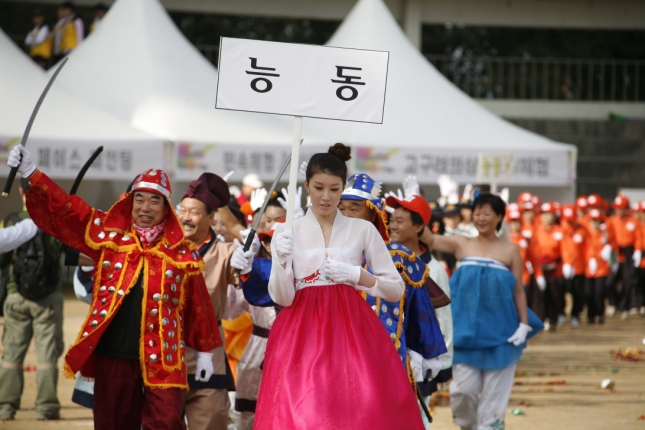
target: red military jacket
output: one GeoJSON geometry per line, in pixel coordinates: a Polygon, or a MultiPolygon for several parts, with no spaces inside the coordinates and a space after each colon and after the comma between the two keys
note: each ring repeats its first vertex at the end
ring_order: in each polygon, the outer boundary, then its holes
{"type": "Polygon", "coordinates": [[[105,213],[91,207],[77,196],[71,196],[45,175],[38,172],[31,179],[32,185],[26,199],[29,213],[38,227],[67,245],[85,253],[97,263],[90,310],[75,342],[65,356],[64,374],[72,379],[78,370],[83,376],[93,378],[97,371],[93,353],[107,327],[119,309],[125,296],[136,283],[139,276],[143,276],[144,295],[140,345],[140,361],[145,385],[154,388],[178,387],[188,389],[184,351],[186,346],[204,353],[222,345],[215,314],[201,271],[204,264],[192,243],[184,239],[180,231],[168,227],[179,225],[173,211],[169,211],[163,236],[154,246],[144,250],[131,226],[131,208],[128,212],[127,196],[105,213]]]}

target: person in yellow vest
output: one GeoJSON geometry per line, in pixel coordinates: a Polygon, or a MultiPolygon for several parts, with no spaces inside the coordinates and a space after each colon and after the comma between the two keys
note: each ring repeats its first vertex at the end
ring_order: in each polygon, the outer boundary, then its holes
{"type": "Polygon", "coordinates": [[[75,7],[73,2],[67,1],[60,5],[57,12],[59,20],[54,28],[54,45],[53,50],[54,58],[54,62],[58,61],[67,54],[77,47],[84,40],[84,22],[74,13],[75,7]]]}
{"type": "Polygon", "coordinates": [[[95,16],[93,21],[91,25],[90,23],[89,34],[91,34],[97,29],[104,17],[107,12],[108,8],[104,3],[98,3],[94,6],[94,10],[95,16]]]}
{"type": "Polygon", "coordinates": [[[29,51],[30,57],[40,66],[46,70],[48,61],[51,56],[52,46],[49,27],[45,23],[45,17],[40,9],[36,9],[33,16],[33,23],[35,27],[29,32],[25,40],[25,44],[29,51]]]}

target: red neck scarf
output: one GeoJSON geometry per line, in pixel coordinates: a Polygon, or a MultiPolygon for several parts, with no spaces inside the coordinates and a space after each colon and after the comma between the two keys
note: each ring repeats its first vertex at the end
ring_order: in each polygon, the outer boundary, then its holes
{"type": "Polygon", "coordinates": [[[144,248],[148,248],[158,240],[163,233],[165,229],[165,218],[160,224],[150,227],[138,227],[134,221],[132,223],[134,229],[138,235],[144,248]]]}

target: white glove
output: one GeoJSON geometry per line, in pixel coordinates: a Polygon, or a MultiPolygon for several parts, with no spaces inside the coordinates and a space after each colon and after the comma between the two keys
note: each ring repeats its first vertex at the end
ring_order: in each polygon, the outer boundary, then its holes
{"type": "Polygon", "coordinates": [[[268,193],[265,188],[260,188],[252,191],[249,203],[253,212],[260,208],[266,199],[268,193]]]}
{"type": "Polygon", "coordinates": [[[273,239],[272,245],[272,249],[275,249],[276,256],[281,264],[286,262],[289,257],[293,255],[294,249],[294,243],[292,233],[287,231],[283,231],[276,234],[273,239]]]}
{"type": "Polygon", "coordinates": [[[562,270],[564,278],[568,280],[572,279],[575,275],[575,271],[572,265],[568,264],[564,263],[566,264],[563,264],[562,270]]]}
{"type": "Polygon", "coordinates": [[[544,277],[545,276],[537,276],[536,279],[536,283],[540,291],[544,291],[546,287],[546,281],[544,277]]]}
{"type": "Polygon", "coordinates": [[[448,197],[454,190],[454,182],[449,175],[443,174],[436,179],[440,189],[440,193],[442,197],[448,197]]]}
{"type": "Polygon", "coordinates": [[[616,260],[615,262],[611,264],[610,269],[611,269],[611,273],[614,274],[618,271],[619,267],[619,264],[616,260]]]}
{"type": "Polygon", "coordinates": [[[596,259],[594,258],[590,258],[588,262],[588,266],[590,274],[594,276],[597,271],[598,267],[598,263],[596,259]]]}
{"type": "MultiPolygon", "coordinates": [[[[304,216],[304,211],[301,206],[302,198],[302,186],[297,188],[296,196],[294,204],[294,220],[304,216]]],[[[277,199],[281,206],[288,212],[287,204],[288,200],[288,190],[282,187],[282,193],[285,198],[279,197],[277,199]]]]}
{"type": "Polygon", "coordinates": [[[386,199],[384,198],[381,199],[382,205],[382,206],[387,213],[391,215],[395,212],[395,208],[392,207],[387,205],[386,203],[386,199]]]}
{"type": "Polygon", "coordinates": [[[470,201],[472,197],[472,191],[473,187],[472,184],[469,183],[465,185],[462,196],[462,200],[470,201]]]}
{"type": "Polygon", "coordinates": [[[430,371],[430,379],[434,379],[440,371],[442,366],[441,361],[437,357],[429,359],[425,359],[419,354],[415,351],[409,349],[408,353],[410,357],[410,364],[413,371],[413,375],[416,381],[424,381],[428,370],[430,371]]]}
{"type": "Polygon", "coordinates": [[[416,176],[408,175],[402,183],[404,194],[406,199],[416,195],[420,195],[420,187],[416,176]]]}
{"type": "Polygon", "coordinates": [[[508,187],[506,187],[501,190],[500,196],[505,203],[508,204],[510,191],[508,187]]]}
{"type": "Polygon", "coordinates": [[[228,181],[230,178],[234,173],[234,171],[232,170],[222,177],[222,178],[225,182],[229,182],[228,181]]]}
{"type": "Polygon", "coordinates": [[[612,252],[612,248],[611,245],[607,244],[605,244],[600,253],[601,258],[605,261],[608,262],[610,261],[612,252]]]}
{"type": "Polygon", "coordinates": [[[196,352],[196,356],[197,362],[196,367],[195,380],[204,382],[208,381],[213,374],[214,369],[213,368],[212,360],[213,354],[204,352],[196,352]],[[202,371],[204,372],[204,376],[202,378],[202,371]]]}
{"type": "MultiPolygon", "coordinates": [[[[254,234],[254,237],[251,245],[248,251],[252,251],[254,255],[258,254],[261,248],[261,244],[259,238],[257,234],[254,234]]],[[[246,242],[246,241],[251,230],[252,229],[248,229],[240,231],[240,235],[242,238],[242,242],[241,246],[243,247],[246,242]]]]}
{"type": "Polygon", "coordinates": [[[36,167],[32,159],[29,151],[24,148],[21,144],[17,144],[11,150],[7,159],[7,165],[11,168],[18,167],[18,173],[20,173],[22,177],[27,178],[33,174],[36,170],[36,167]]]}
{"type": "Polygon", "coordinates": [[[513,335],[508,339],[508,342],[516,346],[520,346],[521,344],[525,343],[526,339],[528,333],[532,331],[532,329],[528,324],[520,323],[517,329],[513,335]]]}
{"type": "Polygon", "coordinates": [[[398,189],[397,192],[398,193],[395,193],[391,191],[386,194],[385,195],[386,198],[392,196],[397,199],[400,200],[405,200],[405,199],[401,190],[402,189],[398,189]]]}
{"type": "Polygon", "coordinates": [[[324,267],[326,276],[332,279],[331,280],[340,284],[358,284],[361,273],[361,267],[345,263],[330,259],[327,259],[324,267]]]}
{"type": "Polygon", "coordinates": [[[303,161],[300,166],[299,169],[299,173],[306,178],[306,173],[308,165],[308,161],[303,161]]]}
{"type": "Polygon", "coordinates": [[[215,240],[217,241],[215,242],[220,242],[225,243],[226,241],[223,235],[219,234],[217,234],[215,240]]]}
{"type": "Polygon", "coordinates": [[[642,252],[639,250],[638,250],[633,253],[633,258],[634,266],[637,268],[639,268],[641,263],[642,256],[642,252]]]}
{"type": "Polygon", "coordinates": [[[529,274],[532,275],[534,274],[534,269],[531,262],[527,260],[525,263],[525,265],[529,274]]]}
{"type": "Polygon", "coordinates": [[[251,250],[244,252],[243,247],[244,245],[240,243],[236,238],[234,241],[236,243],[237,247],[231,257],[230,263],[233,268],[239,269],[241,274],[246,274],[251,271],[252,265],[254,258],[255,253],[251,250]]]}

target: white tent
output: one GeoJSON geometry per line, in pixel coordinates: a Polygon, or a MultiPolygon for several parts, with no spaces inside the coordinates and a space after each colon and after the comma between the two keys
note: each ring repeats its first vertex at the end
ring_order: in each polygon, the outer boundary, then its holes
{"type": "MultiPolygon", "coordinates": [[[[29,139],[29,148],[37,156],[36,163],[53,178],[74,178],[82,164],[98,146],[104,145],[103,165],[99,162],[87,174],[87,178],[114,178],[115,174],[125,173],[131,176],[135,174],[133,158],[147,154],[148,161],[163,167],[163,141],[131,127],[126,122],[92,105],[69,94],[54,83],[44,101],[32,128],[29,139]],[[117,159],[114,164],[108,157],[112,152],[117,159]]],[[[19,142],[32,111],[48,80],[44,72],[19,49],[4,33],[0,31],[0,131],[0,154],[5,154],[15,142],[19,142]]],[[[4,162],[0,162],[0,175],[6,176],[9,170],[4,162]]],[[[59,76],[65,75],[64,69],[59,76]]]]}
{"type": "MultiPolygon", "coordinates": [[[[265,115],[218,110],[214,109],[217,79],[216,69],[190,44],[175,26],[158,0],[117,0],[111,8],[98,29],[72,53],[64,74],[59,77],[59,84],[72,93],[127,121],[133,126],[150,134],[173,141],[178,154],[177,165],[186,175],[175,178],[191,180],[204,170],[220,171],[212,165],[204,164],[202,155],[216,147],[237,146],[241,144],[288,145],[291,139],[291,128],[288,122],[265,115]]],[[[232,180],[240,179],[244,172],[239,172],[232,180]]]]}
{"type": "Polygon", "coordinates": [[[328,141],[341,141],[355,145],[356,169],[371,172],[383,182],[399,182],[406,174],[416,174],[421,183],[434,183],[439,174],[446,173],[463,183],[476,181],[477,153],[515,153],[515,185],[556,186],[567,195],[571,192],[575,178],[576,146],[557,143],[516,126],[491,113],[457,88],[435,69],[411,44],[385,5],[381,0],[360,0],[327,44],[332,46],[390,51],[384,120],[382,125],[347,122],[331,122],[317,119],[305,119],[302,130],[326,137],[328,141]]]}

